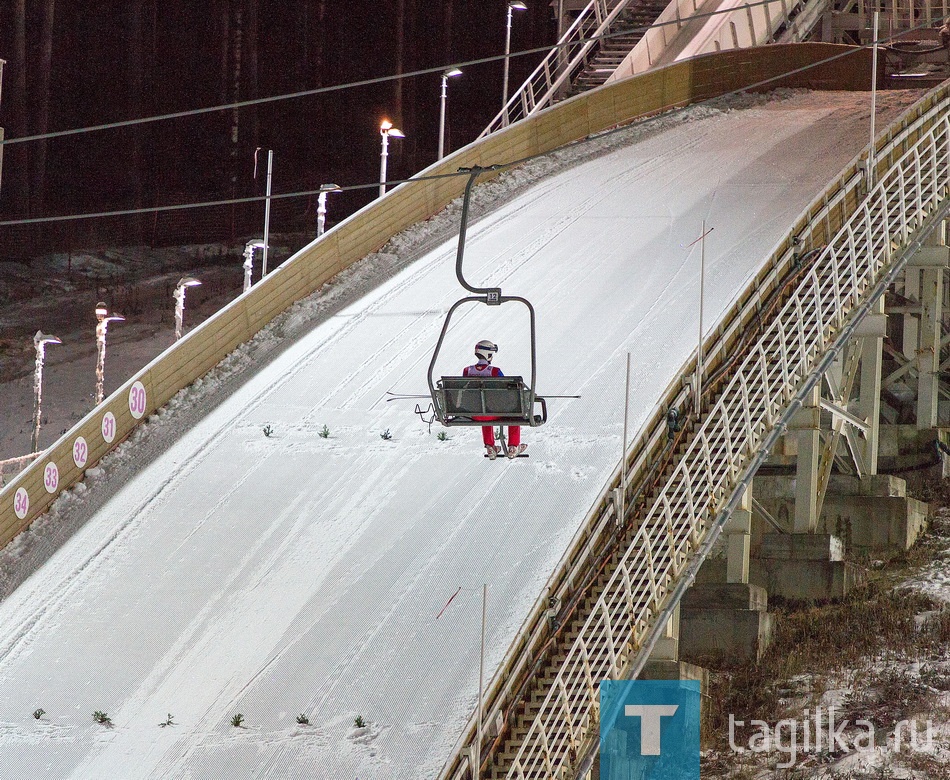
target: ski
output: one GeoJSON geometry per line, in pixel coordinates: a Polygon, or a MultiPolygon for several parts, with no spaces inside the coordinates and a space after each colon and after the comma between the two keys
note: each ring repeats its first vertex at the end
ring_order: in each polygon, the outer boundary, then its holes
{"type": "Polygon", "coordinates": [[[431,398],[430,394],[411,394],[395,393],[391,391],[386,391],[386,395],[390,397],[385,398],[386,402],[403,400],[422,399],[431,398]]]}

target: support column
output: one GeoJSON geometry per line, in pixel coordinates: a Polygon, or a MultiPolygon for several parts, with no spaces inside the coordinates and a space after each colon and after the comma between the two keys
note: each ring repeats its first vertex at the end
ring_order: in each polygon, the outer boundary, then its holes
{"type": "Polygon", "coordinates": [[[726,582],[749,584],[751,533],[751,488],[747,487],[744,491],[738,507],[726,523],[723,529],[727,542],[727,563],[726,582]]]}
{"type": "MultiPolygon", "coordinates": [[[[919,322],[916,314],[905,311],[902,315],[902,354],[909,360],[916,360],[919,338],[919,322]]],[[[920,302],[920,267],[914,267],[911,260],[911,264],[904,268],[904,297],[912,301],[920,302]]]]}
{"type": "Polygon", "coordinates": [[[858,335],[862,338],[861,353],[861,368],[858,407],[858,416],[868,421],[869,427],[865,438],[863,452],[863,464],[866,475],[876,475],[878,471],[878,462],[883,354],[883,339],[886,334],[886,316],[884,312],[885,298],[881,295],[870,315],[866,319],[858,335]]]}
{"type": "Polygon", "coordinates": [[[679,662],[680,611],[680,607],[678,603],[669,619],[662,635],[656,644],[650,656],[650,661],[664,661],[679,662]]]}
{"type": "Polygon", "coordinates": [[[922,273],[921,296],[920,346],[917,359],[918,379],[917,427],[920,430],[936,427],[937,421],[940,345],[943,295],[943,268],[925,268],[922,273]]]}
{"type": "Polygon", "coordinates": [[[817,527],[818,515],[818,471],[820,456],[820,387],[816,385],[812,390],[801,409],[789,427],[794,433],[797,449],[795,501],[793,528],[793,533],[810,533],[817,527]]]}

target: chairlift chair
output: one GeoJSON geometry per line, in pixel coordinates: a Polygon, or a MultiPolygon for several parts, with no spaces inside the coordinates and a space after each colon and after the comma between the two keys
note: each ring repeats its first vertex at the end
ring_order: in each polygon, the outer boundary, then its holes
{"type": "Polygon", "coordinates": [[[528,300],[519,296],[503,296],[500,288],[479,288],[471,286],[461,274],[469,205],[474,182],[481,173],[495,168],[472,167],[466,188],[463,203],[456,263],[456,275],[463,287],[475,294],[457,301],[448,312],[428,369],[428,383],[432,400],[431,410],[439,422],[446,426],[482,426],[489,422],[493,425],[515,425],[535,427],[545,424],[547,418],[546,400],[535,392],[536,360],[535,310],[528,300]],[[530,339],[531,369],[530,382],[526,383],[522,376],[488,377],[443,376],[435,380],[434,369],[453,315],[462,304],[474,302],[495,306],[518,301],[528,308],[530,319],[530,339]]]}

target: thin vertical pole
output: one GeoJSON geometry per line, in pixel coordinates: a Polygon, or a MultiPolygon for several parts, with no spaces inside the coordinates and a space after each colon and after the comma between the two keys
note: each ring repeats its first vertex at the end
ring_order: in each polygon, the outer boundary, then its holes
{"type": "Polygon", "coordinates": [[[625,516],[625,499],[627,467],[627,450],[629,407],[631,355],[628,350],[626,358],[625,402],[624,407],[623,439],[619,509],[619,515],[618,522],[623,523],[625,516]]]}
{"type": "Polygon", "coordinates": [[[447,88],[447,75],[443,74],[441,78],[441,90],[440,109],[439,124],[438,147],[438,161],[444,158],[444,145],[445,123],[446,110],[447,88]]]}
{"type": "MultiPolygon", "coordinates": [[[[0,104],[2,104],[2,95],[3,73],[3,68],[6,62],[6,61],[0,58],[0,104]]],[[[0,145],[0,183],[2,183],[2,173],[3,151],[3,147],[0,145]]],[[[0,140],[2,140],[3,134],[0,128],[0,140]]]]}
{"type": "Polygon", "coordinates": [[[273,150],[268,150],[268,166],[266,186],[265,217],[263,240],[262,279],[267,273],[267,265],[269,234],[270,211],[271,199],[272,171],[273,155],[273,150]]]}
{"type": "Polygon", "coordinates": [[[103,319],[97,326],[97,346],[96,387],[95,404],[98,406],[102,401],[104,397],[104,369],[106,346],[106,340],[108,320],[103,319]]]}
{"type": "Polygon", "coordinates": [[[388,131],[384,131],[382,135],[380,176],[379,197],[382,197],[386,191],[387,166],[388,148],[388,131]]]}
{"type": "Polygon", "coordinates": [[[704,219],[702,223],[701,246],[700,280],[699,303],[699,321],[697,367],[697,374],[695,407],[697,415],[700,413],[702,386],[703,360],[703,338],[704,324],[703,320],[704,310],[704,283],[705,261],[705,246],[706,224],[704,219]]]}
{"type": "Polygon", "coordinates": [[[508,125],[508,114],[507,110],[508,96],[509,65],[510,49],[510,42],[513,10],[510,3],[507,8],[507,18],[503,78],[503,125],[508,125]]]}
{"type": "Polygon", "coordinates": [[[477,732],[473,773],[473,780],[479,780],[481,757],[480,753],[483,736],[483,692],[486,618],[487,584],[483,584],[480,661],[479,670],[479,686],[477,716],[477,732]]]}
{"type": "Polygon", "coordinates": [[[45,348],[47,344],[60,344],[61,342],[58,338],[51,336],[46,336],[39,330],[34,337],[34,342],[36,353],[34,379],[34,414],[30,453],[38,452],[38,445],[42,414],[41,410],[42,396],[43,371],[45,356],[45,348]]]}
{"type": "Polygon", "coordinates": [[[319,237],[324,233],[326,210],[326,204],[327,192],[320,192],[318,195],[317,220],[317,227],[316,236],[319,237]]]}
{"type": "Polygon", "coordinates": [[[868,189],[874,186],[875,166],[876,105],[877,87],[878,40],[879,30],[879,20],[880,12],[875,10],[873,18],[872,72],[870,130],[870,141],[868,155],[868,189]]]}

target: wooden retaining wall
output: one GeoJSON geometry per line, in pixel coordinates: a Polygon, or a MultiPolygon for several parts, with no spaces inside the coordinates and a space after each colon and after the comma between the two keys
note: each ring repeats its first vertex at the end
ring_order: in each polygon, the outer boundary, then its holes
{"type": "MultiPolygon", "coordinates": [[[[466,175],[402,184],[341,223],[289,259],[268,276],[188,334],[134,376],[56,442],[0,492],[0,549],[49,508],[58,495],[83,479],[84,472],[130,435],[137,424],[169,401],[179,391],[201,377],[293,303],[313,293],[343,269],[382,247],[391,236],[441,210],[448,202],[461,195],[467,179],[466,175]]],[[[870,51],[828,44],[790,44],[721,52],[665,67],[579,95],[464,148],[418,174],[429,176],[456,172],[459,167],[500,164],[539,154],[644,116],[715,97],[844,53],[849,55],[762,87],[799,87],[823,89],[870,89],[870,51]]]]}

